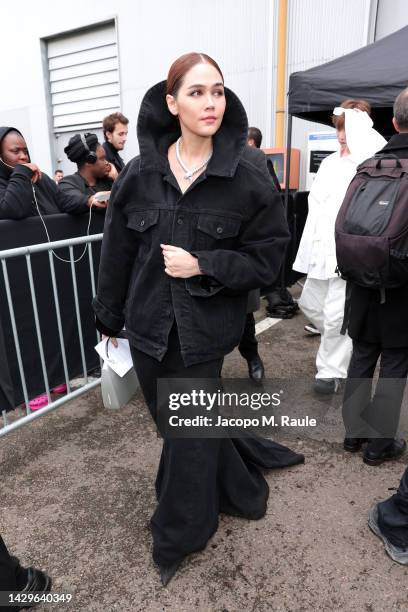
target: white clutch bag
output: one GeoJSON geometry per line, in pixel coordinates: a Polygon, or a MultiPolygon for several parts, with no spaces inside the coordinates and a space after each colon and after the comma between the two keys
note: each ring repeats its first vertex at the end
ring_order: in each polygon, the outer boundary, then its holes
{"type": "MultiPolygon", "coordinates": [[[[101,388],[103,403],[104,407],[110,409],[119,409],[128,403],[132,398],[139,387],[138,379],[135,371],[132,366],[123,376],[119,376],[109,365],[107,359],[103,365],[101,375],[101,388]]],[[[108,341],[106,344],[106,353],[108,357],[108,341]]]]}

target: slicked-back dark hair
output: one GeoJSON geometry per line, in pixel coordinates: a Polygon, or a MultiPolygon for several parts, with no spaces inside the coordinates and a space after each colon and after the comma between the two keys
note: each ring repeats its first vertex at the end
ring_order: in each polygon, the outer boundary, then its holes
{"type": "Polygon", "coordinates": [[[170,67],[166,83],[166,94],[176,96],[182,84],[185,74],[193,67],[198,64],[207,63],[213,66],[219,73],[223,82],[224,82],[224,78],[220,68],[216,61],[205,53],[191,52],[181,56],[176,60],[173,63],[170,67]]]}

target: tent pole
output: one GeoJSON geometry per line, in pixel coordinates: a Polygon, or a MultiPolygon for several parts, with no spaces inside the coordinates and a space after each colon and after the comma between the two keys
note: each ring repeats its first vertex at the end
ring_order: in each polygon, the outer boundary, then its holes
{"type": "MultiPolygon", "coordinates": [[[[292,114],[288,113],[287,138],[286,149],[287,153],[285,173],[284,202],[285,213],[288,224],[289,224],[289,198],[290,176],[291,152],[292,128],[292,114]]],[[[286,288],[286,259],[289,253],[289,243],[285,248],[285,253],[281,269],[278,283],[280,288],[286,288]]]]}
{"type": "Polygon", "coordinates": [[[287,150],[287,155],[285,177],[285,183],[284,200],[286,215],[288,215],[288,205],[290,182],[290,177],[291,155],[291,151],[292,129],[292,115],[288,114],[287,140],[286,148],[287,150]]]}

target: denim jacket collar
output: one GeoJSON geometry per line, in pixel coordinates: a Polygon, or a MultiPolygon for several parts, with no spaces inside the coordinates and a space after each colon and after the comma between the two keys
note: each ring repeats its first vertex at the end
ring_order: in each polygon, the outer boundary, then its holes
{"type": "MultiPolygon", "coordinates": [[[[169,147],[180,135],[180,130],[177,120],[168,110],[165,97],[166,93],[166,81],[162,81],[149,89],[142,101],[138,119],[137,129],[140,151],[140,173],[158,170],[165,174],[168,172],[167,152],[169,147]]],[[[221,126],[213,138],[213,155],[208,165],[206,175],[232,177],[235,173],[240,158],[246,145],[248,125],[246,113],[242,104],[237,96],[229,89],[225,87],[226,103],[226,109],[221,126]]]]}

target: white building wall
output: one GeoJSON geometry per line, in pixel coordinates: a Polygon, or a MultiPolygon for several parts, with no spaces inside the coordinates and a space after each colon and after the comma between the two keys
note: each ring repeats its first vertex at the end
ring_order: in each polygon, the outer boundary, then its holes
{"type": "MultiPolygon", "coordinates": [[[[121,109],[130,119],[129,140],[123,157],[129,159],[137,153],[136,122],[141,100],[148,87],[165,77],[170,63],[182,53],[193,50],[208,52],[218,61],[224,73],[226,82],[241,98],[247,111],[249,123],[258,126],[264,134],[263,146],[273,146],[275,121],[277,16],[279,0],[208,0],[204,3],[193,0],[97,0],[71,0],[68,4],[56,6],[51,0],[44,0],[36,6],[28,0],[22,0],[18,3],[7,3],[3,9],[3,24],[0,48],[2,59],[2,95],[0,99],[0,124],[14,124],[22,130],[28,141],[33,159],[47,172],[51,172],[54,164],[44,77],[41,39],[112,19],[116,19],[118,39],[121,109]]],[[[408,0],[289,0],[287,39],[287,75],[331,60],[371,42],[375,38],[373,29],[378,3],[377,38],[408,23],[408,0]]],[[[305,177],[307,132],[322,127],[313,123],[294,119],[293,146],[302,149],[301,187],[305,177]]]]}
{"type": "Polygon", "coordinates": [[[407,0],[378,0],[378,9],[375,33],[375,40],[378,40],[408,25],[408,4],[407,0]]]}
{"type": "Polygon", "coordinates": [[[0,99],[0,124],[17,126],[22,130],[29,144],[32,159],[46,172],[52,172],[54,161],[51,151],[46,90],[43,79],[43,60],[41,56],[41,39],[115,18],[117,23],[122,112],[130,119],[129,139],[124,154],[126,160],[137,154],[136,123],[141,99],[150,86],[165,78],[171,62],[183,53],[194,50],[206,52],[217,60],[224,73],[226,84],[235,90],[244,103],[250,122],[265,132],[264,144],[269,145],[272,130],[271,117],[267,103],[271,104],[272,59],[269,33],[273,17],[273,0],[208,0],[204,3],[187,0],[168,2],[161,0],[102,0],[94,1],[72,0],[67,4],[57,6],[49,0],[45,0],[35,5],[27,0],[16,3],[7,3],[2,12],[10,27],[3,27],[0,39],[0,51],[2,58],[2,95],[0,99]]]}
{"type": "MultiPolygon", "coordinates": [[[[370,27],[372,20],[371,10],[376,6],[371,0],[289,0],[287,59],[287,89],[289,81],[289,77],[292,72],[302,71],[327,62],[353,51],[371,42],[373,34],[370,27]]],[[[307,132],[319,130],[326,131],[327,127],[316,123],[293,118],[292,146],[301,149],[301,170],[300,187],[304,189],[306,173],[306,162],[307,132]]],[[[348,96],[346,90],[338,102],[348,96]]]]}

